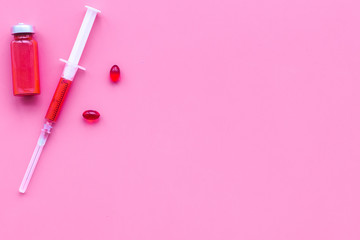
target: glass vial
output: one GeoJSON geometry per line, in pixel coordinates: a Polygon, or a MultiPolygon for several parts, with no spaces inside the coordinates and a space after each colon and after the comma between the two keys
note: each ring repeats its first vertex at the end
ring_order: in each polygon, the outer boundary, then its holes
{"type": "Polygon", "coordinates": [[[12,29],[12,34],[14,38],[11,43],[11,55],[12,71],[13,91],[14,95],[18,96],[35,95],[40,94],[39,66],[38,57],[38,45],[36,41],[33,37],[34,31],[33,26],[21,23],[13,26],[12,29]]]}

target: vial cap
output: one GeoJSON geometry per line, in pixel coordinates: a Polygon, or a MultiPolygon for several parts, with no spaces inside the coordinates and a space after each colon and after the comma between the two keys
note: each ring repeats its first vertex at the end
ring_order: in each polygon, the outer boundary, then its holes
{"type": "Polygon", "coordinates": [[[22,33],[34,33],[34,29],[32,25],[30,25],[22,23],[18,23],[18,24],[13,26],[11,30],[12,35],[13,34],[22,33]]]}

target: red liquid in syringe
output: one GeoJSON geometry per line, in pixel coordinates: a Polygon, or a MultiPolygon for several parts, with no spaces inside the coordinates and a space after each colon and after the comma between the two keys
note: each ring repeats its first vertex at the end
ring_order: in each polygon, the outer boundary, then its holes
{"type": "Polygon", "coordinates": [[[72,81],[62,78],[61,78],[56,89],[53,97],[47,112],[45,119],[51,122],[55,122],[57,120],[60,110],[62,107],[65,98],[72,82],[72,81]]]}

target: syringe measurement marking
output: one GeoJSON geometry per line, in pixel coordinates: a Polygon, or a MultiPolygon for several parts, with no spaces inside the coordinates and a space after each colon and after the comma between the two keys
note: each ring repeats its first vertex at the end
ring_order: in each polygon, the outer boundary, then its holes
{"type": "Polygon", "coordinates": [[[64,101],[64,99],[66,95],[71,84],[71,81],[67,80],[62,78],[63,79],[60,79],[58,86],[56,90],[53,98],[48,110],[47,114],[45,118],[50,121],[55,122],[57,118],[61,107],[64,101]]]}

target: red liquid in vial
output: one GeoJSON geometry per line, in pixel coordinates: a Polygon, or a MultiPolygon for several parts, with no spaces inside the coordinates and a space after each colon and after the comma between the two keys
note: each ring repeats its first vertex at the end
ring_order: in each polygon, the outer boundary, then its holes
{"type": "Polygon", "coordinates": [[[40,94],[39,72],[38,53],[38,46],[37,42],[33,38],[33,33],[18,33],[14,35],[14,39],[11,43],[11,58],[12,68],[13,90],[14,95],[22,96],[27,95],[33,95],[40,94]]]}
{"type": "Polygon", "coordinates": [[[88,110],[83,113],[83,117],[87,120],[92,121],[97,120],[100,116],[99,112],[98,112],[94,110],[88,110]]]}
{"type": "Polygon", "coordinates": [[[120,68],[116,65],[112,66],[112,67],[110,71],[110,77],[113,82],[115,82],[119,81],[120,77],[120,68]]]}
{"type": "Polygon", "coordinates": [[[55,122],[57,119],[61,108],[70,86],[72,82],[72,81],[62,78],[61,78],[56,89],[53,97],[45,117],[48,121],[53,122],[55,122]]]}

